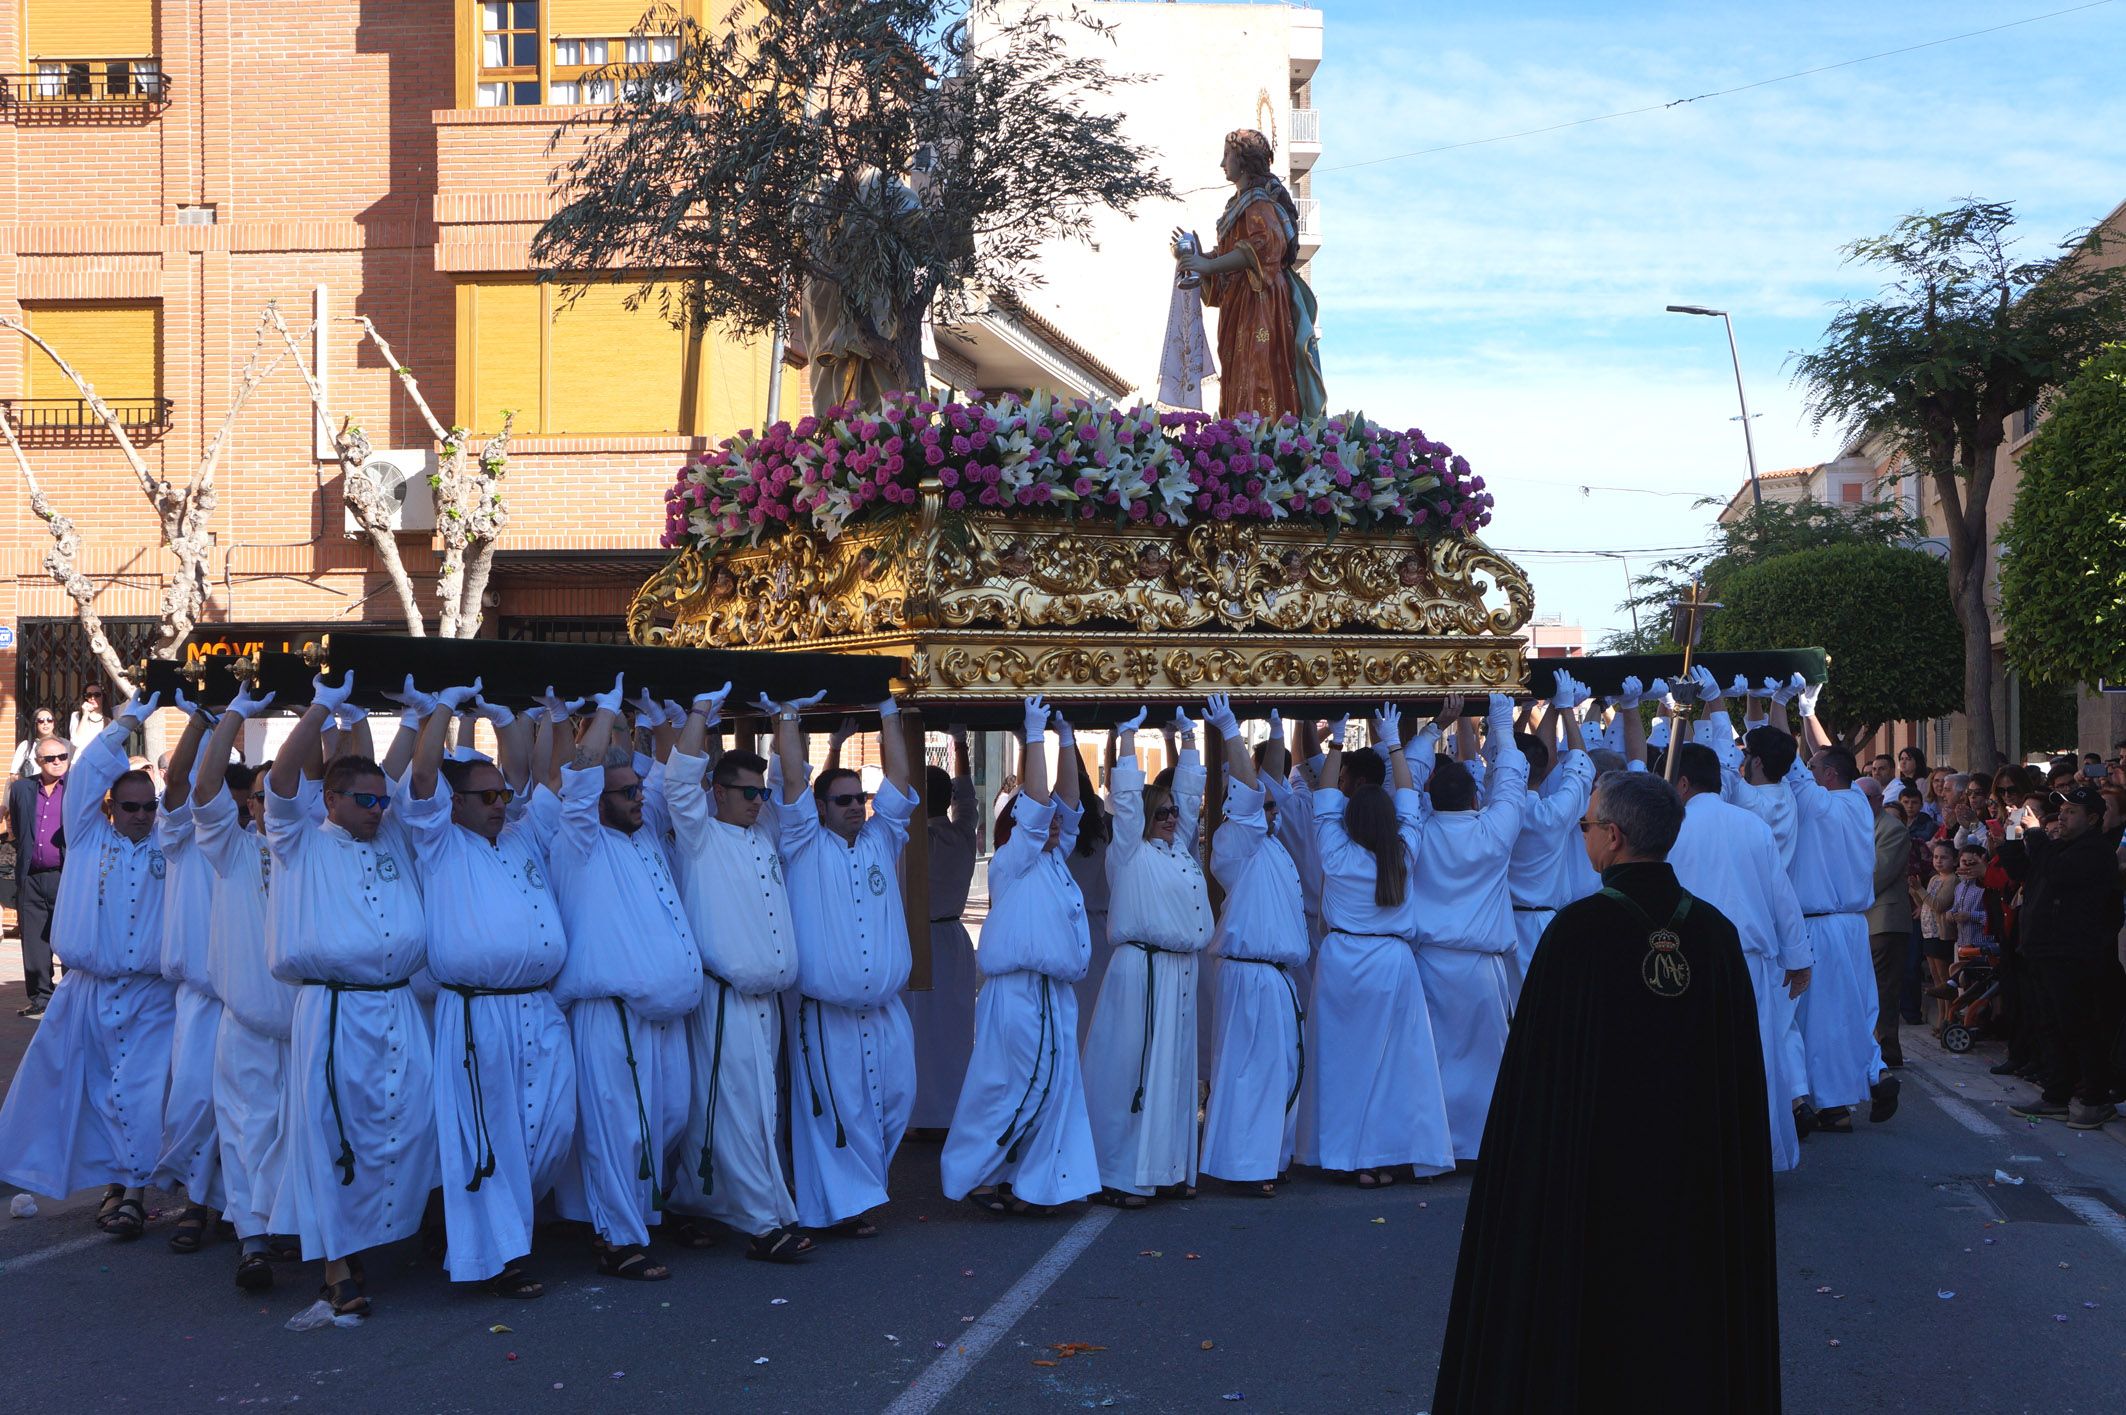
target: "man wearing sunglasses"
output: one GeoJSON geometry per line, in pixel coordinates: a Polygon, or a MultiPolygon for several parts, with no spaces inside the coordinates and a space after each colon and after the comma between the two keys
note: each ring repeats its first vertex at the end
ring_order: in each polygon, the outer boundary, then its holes
{"type": "Polygon", "coordinates": [[[293,1218],[306,1258],[326,1261],[324,1295],[338,1315],[367,1315],[361,1253],[418,1232],[437,1167],[429,1025],[408,983],[426,962],[426,925],[406,831],[392,816],[389,782],[375,760],[351,753],[328,762],[323,781],[324,822],[314,820],[301,795],[302,763],[318,750],[325,725],[350,704],[355,678],[349,672],[336,687],[314,678],[314,697],[281,750],[267,779],[266,828],[278,898],[293,892],[298,912],[272,939],[274,975],[300,987],[292,1022],[287,1091],[286,1167],[279,1207],[293,1218]]]}
{"type": "Polygon", "coordinates": [[[878,1231],[865,1212],[887,1203],[888,1168],[909,1121],[915,1086],[913,1034],[901,993],[909,978],[911,959],[904,908],[897,882],[900,857],[919,799],[911,789],[910,756],[894,701],[880,705],[884,783],[870,818],[857,772],[830,768],[806,791],[807,763],[798,724],[799,711],[823,694],[792,703],[763,702],[774,716],[781,775],[781,845],[799,949],[801,999],[791,1131],[799,1219],[808,1227],[868,1238],[878,1231]]]}
{"type": "Polygon", "coordinates": [[[494,1295],[527,1300],[544,1294],[521,1261],[531,1252],[534,1206],[553,1189],[573,1143],[576,1115],[575,1075],[566,1022],[549,989],[568,955],[561,914],[549,881],[545,843],[521,793],[529,781],[532,719],[478,699],[478,681],[417,702],[425,714],[405,780],[402,818],[412,843],[427,925],[429,967],[441,990],[434,1018],[435,1105],[449,1276],[459,1283],[483,1282],[494,1295]],[[444,760],[444,739],[453,716],[471,705],[496,728],[499,765],[477,757],[444,760]]]}
{"type": "Polygon", "coordinates": [[[53,947],[68,966],[0,1110],[0,1180],[57,1199],[94,1184],[107,1185],[98,1225],[120,1241],[138,1238],[145,1227],[144,1188],[155,1181],[170,1060],[175,986],[161,975],[165,859],[152,838],[157,794],[146,773],[128,770],[125,740],[152,714],[159,697],[136,698],[84,749],[69,778],[63,827],[68,850],[55,901],[53,947]]]}
{"type": "Polygon", "coordinates": [[[798,947],[769,800],[765,761],[749,751],[724,752],[710,762],[708,733],[718,724],[729,686],[695,697],[664,770],[664,792],[676,838],[676,873],[700,955],[705,997],[688,1021],[692,1075],[690,1115],[671,1208],[721,1222],[751,1238],[748,1256],[765,1261],[797,1262],[814,1244],[795,1228],[797,1209],[780,1157],[777,1061],[782,1032],[779,994],[798,985],[798,947]]]}
{"type": "Polygon", "coordinates": [[[643,787],[630,750],[612,739],[625,694],[619,677],[610,691],[594,696],[595,713],[562,777],[560,817],[550,843],[555,892],[570,945],[554,986],[555,1001],[566,1011],[575,1064],[578,1105],[577,1163],[563,1166],[555,1201],[562,1217],[591,1224],[600,1243],[599,1273],[628,1281],[661,1281],[671,1273],[648,1255],[649,1227],[660,1222],[662,1196],[676,1181],[688,1124],[691,1080],[686,1020],[701,1004],[703,967],[659,833],[643,828],[643,787]]]}
{"type": "Polygon", "coordinates": [[[68,770],[74,750],[65,739],[52,734],[40,713],[40,735],[31,746],[25,775],[11,784],[8,800],[8,830],[18,849],[16,898],[27,999],[17,1014],[34,1020],[42,1017],[54,986],[52,922],[66,851],[65,813],[68,770]]]}

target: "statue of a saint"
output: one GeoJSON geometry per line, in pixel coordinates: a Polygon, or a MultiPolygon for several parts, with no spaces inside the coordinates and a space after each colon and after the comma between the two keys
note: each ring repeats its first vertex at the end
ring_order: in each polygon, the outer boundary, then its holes
{"type": "Polygon", "coordinates": [[[1221,167],[1236,189],[1217,222],[1217,245],[1208,255],[1192,249],[1181,231],[1175,233],[1177,267],[1202,275],[1202,300],[1220,310],[1217,345],[1221,376],[1219,411],[1224,418],[1252,410],[1271,422],[1288,413],[1304,419],[1325,413],[1325,394],[1315,328],[1318,306],[1312,291],[1298,273],[1298,212],[1293,198],[1271,171],[1271,144],[1261,132],[1242,128],[1226,135],[1221,167]]]}
{"type": "Polygon", "coordinates": [[[900,229],[921,215],[918,189],[875,168],[865,168],[839,197],[844,214],[819,236],[805,269],[784,361],[807,371],[815,412],[848,403],[875,409],[889,392],[923,389],[925,381],[921,336],[923,306],[913,298],[919,287],[917,259],[900,229]]]}

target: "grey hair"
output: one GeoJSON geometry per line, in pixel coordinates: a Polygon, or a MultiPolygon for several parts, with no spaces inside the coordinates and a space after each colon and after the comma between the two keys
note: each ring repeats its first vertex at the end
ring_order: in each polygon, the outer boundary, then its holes
{"type": "Polygon", "coordinates": [[[618,744],[608,746],[602,765],[607,768],[633,767],[635,763],[635,755],[630,747],[618,744]]]}
{"type": "Polygon", "coordinates": [[[1598,777],[1613,772],[1622,772],[1626,770],[1627,760],[1621,752],[1605,748],[1593,748],[1587,753],[1598,777]]]}
{"type": "Polygon", "coordinates": [[[1664,778],[1650,772],[1611,771],[1598,778],[1595,787],[1601,818],[1615,825],[1636,854],[1655,859],[1665,859],[1674,844],[1684,818],[1684,805],[1674,788],[1664,778]]]}

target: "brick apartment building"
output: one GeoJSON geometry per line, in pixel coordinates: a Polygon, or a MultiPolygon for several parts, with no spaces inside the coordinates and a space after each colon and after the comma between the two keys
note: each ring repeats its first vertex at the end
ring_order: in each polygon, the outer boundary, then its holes
{"type": "MultiPolygon", "coordinates": [[[[298,5],[212,0],[0,0],[0,309],[49,339],[115,409],[154,475],[188,481],[225,413],[268,300],[300,331],[318,311],[333,317],[306,352],[322,370],[333,412],[359,422],[375,447],[431,456],[435,440],[388,367],[345,316],[367,315],[414,373],[438,417],[483,437],[516,411],[506,496],[512,520],[500,544],[484,633],[530,639],[613,635],[631,591],[660,560],[661,492],[685,458],[762,419],[768,376],[767,348],[685,336],[607,286],[556,316],[558,292],[529,278],[529,240],[548,210],[549,140],[559,122],[604,96],[585,75],[602,64],[668,55],[670,37],[632,34],[650,0],[316,0],[298,5]]],[[[285,365],[251,399],[219,465],[211,605],[194,643],[286,643],[346,627],[401,628],[404,622],[367,541],[348,536],[337,463],[299,375],[285,365]]],[[[128,658],[147,639],[171,562],[120,450],[50,360],[12,332],[0,333],[0,394],[48,496],[80,529],[79,568],[100,587],[99,607],[128,658]]],[[[0,498],[0,623],[16,631],[0,655],[0,749],[9,749],[37,703],[68,711],[93,666],[69,602],[42,565],[51,542],[9,457],[0,498]]],[[[427,531],[398,539],[425,602],[437,560],[427,531]]],[[[785,415],[801,413],[802,378],[786,383],[785,415]]],[[[685,11],[721,16],[724,0],[686,0],[685,11]]]]}

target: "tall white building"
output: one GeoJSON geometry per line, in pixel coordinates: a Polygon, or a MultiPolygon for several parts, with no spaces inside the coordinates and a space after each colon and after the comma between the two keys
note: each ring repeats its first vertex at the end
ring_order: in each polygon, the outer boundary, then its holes
{"type": "MultiPolygon", "coordinates": [[[[1301,210],[1301,273],[1321,245],[1322,217],[1309,191],[1309,172],[1321,154],[1319,116],[1311,101],[1311,79],[1322,57],[1322,11],[1283,3],[1197,3],[1193,0],[1092,0],[1082,8],[1111,27],[1105,38],[1064,21],[1056,29],[1072,49],[1101,58],[1113,73],[1135,79],[1110,95],[1131,141],[1150,149],[1179,195],[1174,201],[1144,203],[1130,217],[1102,210],[1090,222],[1089,243],[1055,242],[1041,253],[1038,283],[999,294],[996,311],[981,320],[937,332],[933,372],[952,384],[956,359],[987,386],[1011,340],[1010,317],[1061,334],[1094,366],[1120,376],[1131,396],[1154,398],[1174,272],[1168,239],[1176,227],[1197,231],[1210,248],[1218,215],[1232,191],[1219,167],[1226,132],[1253,127],[1271,139],[1277,174],[1286,181],[1301,210]]],[[[1029,0],[1065,16],[1069,0],[1029,0]]],[[[1066,377],[1033,384],[1070,392],[1066,377]]],[[[1206,391],[1206,407],[1216,409],[1215,384],[1206,391]]],[[[1217,311],[1206,311],[1215,340],[1217,311]]]]}

